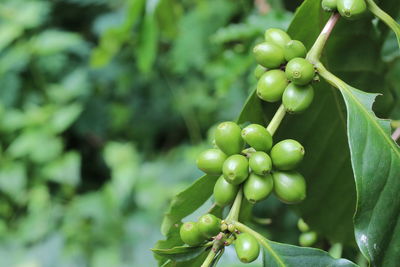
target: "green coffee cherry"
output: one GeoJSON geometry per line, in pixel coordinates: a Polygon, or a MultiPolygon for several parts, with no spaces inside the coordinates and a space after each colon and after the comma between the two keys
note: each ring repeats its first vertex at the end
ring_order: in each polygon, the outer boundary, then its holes
{"type": "Polygon", "coordinates": [[[304,177],[300,173],[292,171],[284,172],[279,171],[273,173],[274,187],[274,192],[277,197],[283,202],[289,204],[293,204],[298,203],[305,199],[306,195],[306,185],[304,177]]]}
{"type": "Polygon", "coordinates": [[[272,169],[272,161],[269,155],[266,153],[262,151],[258,151],[256,152],[251,154],[250,158],[249,159],[249,166],[252,171],[256,174],[263,176],[267,175],[272,169]]]}
{"type": "Polygon", "coordinates": [[[254,74],[257,80],[260,79],[260,78],[267,70],[268,69],[260,65],[257,65],[254,71],[254,74]]]}
{"type": "Polygon", "coordinates": [[[303,43],[297,40],[291,40],[285,45],[284,50],[284,56],[287,62],[295,58],[305,58],[307,53],[307,50],[303,43]]]}
{"type": "Polygon", "coordinates": [[[344,17],[350,19],[356,19],[360,17],[364,14],[367,9],[367,6],[365,0],[337,0],[337,8],[342,17],[344,17]]]}
{"type": "Polygon", "coordinates": [[[314,89],[310,84],[305,86],[300,86],[292,83],[287,86],[284,92],[282,98],[282,102],[285,108],[288,113],[300,113],[307,109],[311,104],[314,97],[314,89]]]}
{"type": "Polygon", "coordinates": [[[303,58],[295,58],[291,60],[290,60],[286,66],[286,71],[285,69],[286,77],[296,85],[305,85],[309,83],[314,79],[315,73],[314,66],[307,60],[303,58]]]}
{"type": "Polygon", "coordinates": [[[259,255],[260,251],[260,247],[258,241],[251,235],[247,233],[242,233],[237,236],[237,238],[235,242],[234,242],[237,255],[240,261],[244,263],[249,263],[257,259],[259,255]]]}
{"type": "Polygon", "coordinates": [[[305,232],[309,231],[309,227],[304,221],[301,217],[298,221],[298,225],[297,223],[298,228],[301,232],[305,232]]]}
{"type": "Polygon", "coordinates": [[[228,183],[222,175],[221,175],[216,182],[215,186],[214,187],[213,194],[215,201],[215,203],[219,206],[223,207],[233,203],[239,189],[237,185],[235,185],[228,183]]]}
{"type": "Polygon", "coordinates": [[[231,155],[240,153],[244,146],[244,142],[241,136],[241,129],[236,123],[227,121],[229,122],[224,122],[218,125],[217,129],[215,131],[215,142],[219,149],[227,155],[231,155]]]}
{"type": "Polygon", "coordinates": [[[189,245],[190,246],[197,246],[203,243],[205,240],[204,236],[202,235],[196,222],[187,222],[183,224],[182,225],[180,229],[180,236],[183,242],[189,245]]]}
{"type": "Polygon", "coordinates": [[[284,53],[283,48],[280,47],[272,43],[265,42],[255,46],[253,50],[257,63],[267,68],[277,68],[285,62],[284,53]]]}
{"type": "Polygon", "coordinates": [[[271,29],[267,29],[264,36],[265,36],[265,41],[270,42],[282,48],[284,48],[287,43],[291,40],[290,36],[284,31],[280,29],[274,28],[269,28],[271,29]]]}
{"type": "Polygon", "coordinates": [[[223,165],[223,174],[226,181],[230,183],[235,185],[239,185],[240,184],[246,180],[249,174],[249,168],[248,161],[246,157],[242,155],[232,155],[226,159],[223,165]]]}
{"type": "Polygon", "coordinates": [[[246,143],[248,144],[256,150],[259,151],[266,151],[266,152],[270,150],[272,146],[272,137],[270,133],[266,130],[266,128],[261,125],[257,124],[250,124],[242,130],[241,134],[246,143]]]}
{"type": "Polygon", "coordinates": [[[263,74],[259,80],[257,86],[257,94],[259,97],[261,99],[268,102],[276,102],[280,100],[284,91],[288,84],[288,81],[285,74],[282,70],[271,70],[263,74]]]}
{"type": "Polygon", "coordinates": [[[272,162],[275,167],[280,170],[293,170],[302,160],[304,156],[305,152],[304,147],[300,143],[295,140],[291,139],[287,139],[277,143],[271,150],[271,156],[272,162]]]}
{"type": "Polygon", "coordinates": [[[337,8],[337,0],[322,0],[322,7],[324,11],[331,12],[335,11],[337,8]]]}
{"type": "Polygon", "coordinates": [[[200,154],[197,159],[197,164],[198,168],[208,174],[215,175],[220,175],[222,172],[222,167],[224,162],[227,158],[227,157],[221,150],[217,149],[208,149],[200,154]]]}
{"type": "Polygon", "coordinates": [[[198,221],[198,226],[199,230],[204,237],[209,238],[210,238],[216,235],[220,232],[221,224],[221,219],[220,219],[212,214],[206,214],[202,216],[201,216],[198,221]]]}
{"type": "Polygon", "coordinates": [[[303,233],[299,236],[299,244],[304,247],[309,247],[316,243],[318,237],[316,232],[312,231],[311,232],[307,232],[303,233]]]}
{"type": "Polygon", "coordinates": [[[255,203],[264,199],[267,198],[272,191],[273,189],[273,179],[271,175],[261,176],[254,173],[250,173],[249,178],[245,181],[243,190],[245,198],[251,203],[255,203]]]}

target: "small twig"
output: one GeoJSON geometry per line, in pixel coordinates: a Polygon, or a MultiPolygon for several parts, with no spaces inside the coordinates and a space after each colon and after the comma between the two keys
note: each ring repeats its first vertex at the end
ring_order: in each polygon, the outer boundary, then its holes
{"type": "Polygon", "coordinates": [[[400,127],[399,127],[393,132],[392,137],[392,138],[395,142],[396,141],[400,138],[400,127]]]}

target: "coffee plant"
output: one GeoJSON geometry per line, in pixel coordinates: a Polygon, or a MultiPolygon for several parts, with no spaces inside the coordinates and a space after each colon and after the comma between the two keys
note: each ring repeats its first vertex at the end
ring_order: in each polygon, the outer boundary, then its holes
{"type": "MultiPolygon", "coordinates": [[[[363,31],[370,31],[374,27],[386,32],[378,18],[395,32],[400,45],[400,26],[372,0],[307,0],[299,8],[287,32],[276,28],[267,29],[263,38],[253,49],[254,58],[258,65],[253,73],[258,80],[256,88],[249,97],[236,121],[221,122],[214,131],[213,146],[200,154],[197,159],[197,167],[206,174],[173,199],[162,226],[162,231],[168,239],[159,242],[153,250],[159,260],[160,266],[215,266],[224,253],[226,247],[233,245],[239,260],[244,263],[253,262],[262,254],[263,266],[358,266],[335,252],[310,247],[317,242],[320,233],[333,240],[333,231],[317,225],[325,220],[312,214],[304,207],[296,210],[305,218],[298,221],[298,228],[301,232],[298,246],[275,242],[267,238],[258,231],[252,222],[252,208],[272,194],[282,202],[288,205],[301,204],[310,195],[321,189],[314,186],[310,191],[308,186],[328,177],[334,183],[342,183],[340,178],[345,156],[335,151],[319,151],[313,154],[314,166],[319,164],[318,157],[330,157],[331,161],[342,162],[334,165],[337,169],[333,175],[323,174],[313,180],[306,177],[312,173],[302,174],[302,161],[313,148],[291,136],[290,125],[285,125],[287,139],[275,135],[287,115],[291,117],[293,122],[298,113],[309,120],[326,120],[327,125],[337,122],[316,114],[302,115],[309,112],[314,100],[327,102],[321,95],[324,91],[331,90],[327,97],[335,97],[336,105],[340,105],[338,92],[342,95],[347,112],[347,135],[356,187],[357,203],[353,226],[358,248],[372,266],[398,266],[400,259],[400,237],[399,233],[400,203],[397,190],[400,186],[400,149],[391,136],[390,121],[377,118],[371,108],[377,94],[366,93],[349,85],[329,70],[330,58],[333,66],[347,63],[348,55],[326,55],[334,52],[334,46],[328,46],[328,40],[338,34],[343,38],[352,38],[351,27],[361,27],[363,31]],[[182,219],[194,212],[212,196],[214,204],[199,219],[182,223],[182,219]],[[275,109],[275,113],[270,117],[271,109],[275,109]],[[319,33],[312,30],[323,28],[319,33]]],[[[336,221],[328,222],[328,226],[339,223],[345,207],[338,208],[313,195],[313,203],[323,209],[329,209],[336,221]]],[[[310,122],[303,124],[293,123],[292,127],[304,127],[304,135],[313,131],[310,122]]],[[[330,125],[329,129],[317,138],[323,139],[337,130],[338,125],[330,125]]],[[[345,206],[348,204],[338,201],[335,206],[345,206]]],[[[357,74],[363,77],[360,73],[368,68],[360,68],[357,74]]],[[[323,102],[319,113],[324,113],[323,102]]],[[[323,194],[327,193],[328,188],[324,188],[323,194]]],[[[364,53],[374,53],[365,49],[364,53]]],[[[350,45],[347,50],[354,49],[350,45]]]]}

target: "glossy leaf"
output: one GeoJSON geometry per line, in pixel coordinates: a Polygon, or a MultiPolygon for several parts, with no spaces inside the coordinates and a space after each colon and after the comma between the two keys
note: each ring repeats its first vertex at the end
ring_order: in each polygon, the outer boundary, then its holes
{"type": "Polygon", "coordinates": [[[377,94],[369,94],[343,84],[340,88],[347,107],[347,119],[349,143],[358,196],[357,205],[357,211],[354,218],[356,239],[358,245],[363,253],[370,261],[373,266],[396,266],[400,261],[400,255],[398,250],[400,246],[400,200],[398,196],[400,189],[400,148],[391,138],[391,129],[389,120],[378,119],[372,111],[372,106],[377,94]]]}
{"type": "Polygon", "coordinates": [[[176,247],[169,249],[152,249],[152,253],[153,252],[161,256],[172,260],[178,262],[183,261],[187,261],[195,258],[200,255],[206,250],[207,246],[190,247],[188,246],[178,246],[180,247],[176,247]]]}
{"type": "Polygon", "coordinates": [[[193,183],[190,187],[179,193],[172,199],[169,209],[165,215],[162,225],[161,230],[164,235],[167,235],[169,231],[173,225],[178,223],[185,217],[189,215],[199,208],[205,201],[209,199],[212,193],[214,185],[218,176],[204,175],[193,183]]]}
{"type": "Polygon", "coordinates": [[[353,267],[358,266],[351,262],[345,259],[336,259],[332,257],[326,252],[318,249],[312,248],[307,248],[267,241],[269,247],[263,247],[263,266],[276,267],[310,267],[308,266],[319,267],[333,266],[338,267],[353,267]]]}

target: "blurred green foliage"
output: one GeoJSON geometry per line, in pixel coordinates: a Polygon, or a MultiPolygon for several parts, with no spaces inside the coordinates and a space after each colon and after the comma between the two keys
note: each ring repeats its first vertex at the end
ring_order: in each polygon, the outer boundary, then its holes
{"type": "Polygon", "coordinates": [[[267,12],[250,1],[208,0],[203,1],[151,0],[60,0],[56,1],[36,0],[3,0],[0,4],[0,258],[0,266],[152,266],[156,264],[150,249],[160,237],[159,225],[170,198],[200,175],[193,162],[198,153],[208,145],[201,141],[206,137],[208,128],[221,120],[233,118],[239,111],[249,91],[255,82],[251,72],[254,64],[250,51],[256,39],[268,27],[287,28],[292,13],[285,10],[281,1],[270,1],[267,12]]]}
{"type": "MultiPolygon", "coordinates": [[[[208,129],[218,122],[235,118],[256,81],[251,72],[255,66],[251,50],[266,28],[275,27],[286,29],[294,11],[301,1],[165,0],[1,0],[0,6],[0,266],[37,267],[92,266],[96,267],[125,266],[155,266],[156,262],[150,250],[158,239],[162,239],[159,226],[171,197],[201,175],[194,163],[199,152],[209,146],[208,129]]],[[[267,215],[273,218],[274,224],[260,231],[278,241],[296,243],[299,234],[296,228],[297,216],[273,199],[255,210],[255,215],[263,218],[267,215]]],[[[393,42],[387,42],[383,56],[400,69],[398,50],[393,49],[393,42]]],[[[233,251],[229,249],[221,262],[226,266],[239,266],[233,251]]],[[[392,83],[399,83],[398,71],[393,71],[392,83]]],[[[400,119],[398,110],[393,116],[400,119]]]]}

